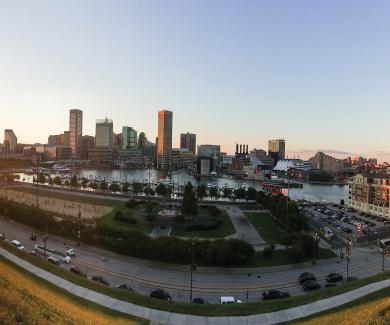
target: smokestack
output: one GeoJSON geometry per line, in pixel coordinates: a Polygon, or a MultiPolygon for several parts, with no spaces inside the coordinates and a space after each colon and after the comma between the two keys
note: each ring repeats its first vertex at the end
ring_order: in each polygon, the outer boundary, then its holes
{"type": "Polygon", "coordinates": [[[238,144],[236,142],[236,155],[238,152],[238,144]]]}
{"type": "Polygon", "coordinates": [[[240,144],[240,150],[239,152],[241,155],[242,151],[242,144],[240,144]]]}
{"type": "Polygon", "coordinates": [[[246,145],[246,155],[248,155],[249,154],[248,149],[248,145],[246,145]]]}

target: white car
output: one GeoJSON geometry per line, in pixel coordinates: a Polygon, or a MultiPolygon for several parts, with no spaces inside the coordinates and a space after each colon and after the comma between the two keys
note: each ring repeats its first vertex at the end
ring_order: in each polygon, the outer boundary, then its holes
{"type": "Polygon", "coordinates": [[[232,296],[224,296],[226,297],[221,297],[220,299],[220,303],[223,304],[231,304],[240,303],[238,304],[242,303],[242,301],[232,296]]]}
{"type": "Polygon", "coordinates": [[[12,242],[11,242],[13,246],[14,246],[18,249],[20,250],[24,250],[25,249],[23,245],[17,240],[12,240],[12,242]]]}
{"type": "Polygon", "coordinates": [[[68,256],[72,256],[72,257],[76,255],[76,253],[74,249],[72,247],[70,250],[69,248],[66,252],[66,253],[68,256]]]}

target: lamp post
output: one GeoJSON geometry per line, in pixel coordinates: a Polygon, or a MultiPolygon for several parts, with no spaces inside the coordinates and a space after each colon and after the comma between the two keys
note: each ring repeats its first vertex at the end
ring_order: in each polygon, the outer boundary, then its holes
{"type": "Polygon", "coordinates": [[[347,269],[347,278],[348,280],[349,272],[349,265],[350,259],[351,253],[350,255],[351,243],[352,245],[351,241],[348,241],[346,248],[346,253],[347,269]]]}
{"type": "Polygon", "coordinates": [[[44,259],[46,259],[46,252],[47,242],[48,236],[47,229],[46,227],[45,234],[43,235],[44,247],[44,259]]]}
{"type": "Polygon", "coordinates": [[[80,228],[81,212],[81,204],[79,204],[78,220],[78,224],[77,237],[77,245],[79,248],[80,244],[80,228]]]}
{"type": "Polygon", "coordinates": [[[193,272],[195,268],[194,261],[194,245],[195,245],[194,241],[191,241],[191,258],[190,275],[190,303],[192,303],[193,287],[193,272]]]}
{"type": "Polygon", "coordinates": [[[313,265],[316,264],[317,247],[318,237],[318,236],[317,232],[314,232],[313,235],[313,256],[312,263],[313,265]]]}
{"type": "Polygon", "coordinates": [[[40,156],[38,153],[37,158],[37,166],[36,175],[37,173],[36,180],[36,206],[38,209],[39,205],[38,197],[39,183],[39,168],[40,156]]]}

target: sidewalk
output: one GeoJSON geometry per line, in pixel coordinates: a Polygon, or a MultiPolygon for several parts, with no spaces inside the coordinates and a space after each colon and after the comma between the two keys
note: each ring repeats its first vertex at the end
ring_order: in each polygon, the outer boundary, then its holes
{"type": "Polygon", "coordinates": [[[87,300],[119,312],[150,320],[152,325],[162,324],[167,325],[216,325],[221,324],[268,325],[291,321],[308,316],[337,307],[379,290],[390,286],[390,279],[367,285],[351,291],[329,298],[321,300],[308,304],[275,312],[247,316],[235,317],[207,317],[174,313],[152,309],[125,302],[74,284],[70,282],[39,268],[8,252],[8,251],[0,247],[0,255],[11,261],[17,265],[54,285],[63,289],[70,293],[87,300]]]}

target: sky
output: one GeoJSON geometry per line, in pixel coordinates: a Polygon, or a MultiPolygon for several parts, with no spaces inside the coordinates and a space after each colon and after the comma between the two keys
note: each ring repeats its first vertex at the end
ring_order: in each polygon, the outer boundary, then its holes
{"type": "Polygon", "coordinates": [[[101,1],[97,0],[37,1],[0,1],[0,129],[12,128],[22,143],[46,142],[48,134],[58,134],[68,129],[68,110],[76,107],[84,112],[83,134],[95,134],[95,120],[107,117],[113,119],[115,133],[125,125],[144,132],[153,143],[157,133],[157,112],[161,109],[170,109],[174,112],[173,146],[178,146],[180,133],[189,131],[197,134],[197,144],[221,144],[223,151],[233,153],[236,142],[246,144],[251,148],[267,148],[268,139],[285,138],[288,154],[305,157],[317,150],[325,150],[342,156],[362,154],[390,160],[389,128],[390,114],[390,1],[290,0],[239,0],[179,0],[101,1]]]}

